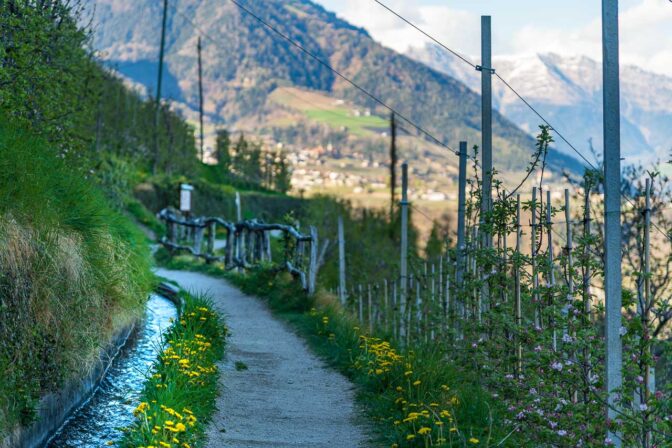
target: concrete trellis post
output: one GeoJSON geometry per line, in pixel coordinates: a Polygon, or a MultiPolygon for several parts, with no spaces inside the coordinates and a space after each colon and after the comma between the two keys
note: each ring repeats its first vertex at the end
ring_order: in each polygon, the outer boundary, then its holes
{"type": "MultiPolygon", "coordinates": [[[[516,204],[516,244],[515,251],[516,255],[515,270],[515,319],[518,333],[520,332],[522,327],[522,315],[521,292],[521,270],[520,263],[522,235],[521,218],[521,201],[520,194],[518,194],[516,204]]],[[[517,371],[518,375],[522,375],[522,346],[521,337],[518,335],[516,343],[516,349],[517,371]]]]}
{"type": "MultiPolygon", "coordinates": [[[[435,264],[432,264],[431,269],[431,292],[429,304],[428,309],[426,306],[426,321],[431,324],[430,339],[434,341],[435,335],[434,323],[435,319],[434,310],[437,302],[436,298],[437,288],[437,281],[436,277],[437,273],[435,264]]],[[[445,317],[447,313],[446,303],[441,300],[442,304],[443,318],[439,320],[441,320],[441,322],[445,322],[445,317]]]]}
{"type": "Polygon", "coordinates": [[[345,248],[345,239],[343,219],[340,215],[338,221],[338,237],[339,259],[339,299],[341,304],[344,305],[346,300],[346,271],[345,248]]]}
{"type": "MultiPolygon", "coordinates": [[[[493,170],[492,147],[492,75],[494,71],[492,67],[491,16],[481,16],[481,67],[480,65],[482,92],[481,91],[482,107],[482,176],[483,178],[481,212],[483,216],[492,209],[492,176],[493,170]]],[[[491,235],[484,235],[485,242],[484,246],[488,249],[491,245],[491,235]]]]}
{"type": "Polygon", "coordinates": [[[396,280],[392,282],[392,314],[391,318],[393,329],[392,328],[394,340],[398,340],[400,338],[399,321],[398,317],[399,313],[398,304],[398,295],[397,282],[396,280]]]}
{"type": "MultiPolygon", "coordinates": [[[[591,227],[591,190],[589,185],[586,185],[584,189],[584,204],[583,237],[585,242],[584,244],[583,257],[587,260],[590,255],[590,246],[588,242],[592,232],[591,227]]],[[[584,312],[587,319],[592,319],[592,304],[590,280],[592,275],[589,263],[584,263],[582,285],[584,305],[584,312]]]]}
{"type": "Polygon", "coordinates": [[[400,263],[401,277],[401,296],[400,300],[401,308],[401,315],[400,338],[402,341],[407,338],[406,320],[408,301],[408,275],[407,271],[408,255],[408,208],[409,204],[408,199],[408,163],[402,163],[402,187],[401,214],[401,259],[400,263]]]}
{"type": "MultiPolygon", "coordinates": [[[[547,190],[546,216],[547,240],[548,246],[547,245],[548,267],[547,285],[549,297],[549,301],[548,305],[552,308],[555,306],[554,301],[555,275],[552,230],[552,215],[551,192],[547,190]]],[[[550,320],[550,325],[552,329],[552,338],[553,350],[557,352],[557,333],[555,320],[552,316],[550,320]]]]}
{"type": "Polygon", "coordinates": [[[384,299],[384,311],[383,315],[384,323],[384,327],[387,332],[390,332],[390,313],[389,300],[388,287],[388,283],[387,279],[383,279],[384,299]]]}
{"type": "Polygon", "coordinates": [[[371,284],[367,284],[367,302],[368,304],[367,309],[369,329],[369,334],[373,334],[374,320],[373,312],[372,291],[371,284]]]}
{"type": "Polygon", "coordinates": [[[540,307],[540,298],[538,290],[539,288],[539,275],[537,267],[537,219],[537,187],[533,187],[532,195],[531,218],[531,258],[533,281],[533,297],[535,313],[535,325],[540,328],[542,327],[542,323],[540,307]]]}
{"type": "Polygon", "coordinates": [[[316,226],[310,226],[310,235],[311,239],[310,244],[310,253],[308,281],[308,291],[309,295],[313,295],[316,291],[317,272],[318,266],[317,267],[318,253],[318,234],[316,226]]]}
{"type": "Polygon", "coordinates": [[[465,267],[466,233],[466,180],[467,158],[467,142],[461,141],[460,146],[459,171],[458,215],[457,234],[456,273],[456,287],[459,290],[463,289],[463,282],[465,267]]]}
{"type": "MultiPolygon", "coordinates": [[[[646,308],[640,311],[644,325],[648,327],[650,314],[649,309],[652,300],[651,293],[650,245],[651,211],[651,190],[652,184],[651,179],[646,179],[645,206],[644,245],[644,304],[646,308]]],[[[644,402],[648,402],[650,395],[655,392],[655,364],[651,365],[645,365],[644,380],[645,387],[644,402]]],[[[648,328],[645,330],[648,335],[648,328]]]]}
{"type": "MultiPolygon", "coordinates": [[[[567,283],[568,293],[567,302],[563,308],[563,313],[566,317],[568,314],[568,306],[574,299],[574,280],[573,276],[574,272],[573,265],[573,238],[571,221],[570,202],[570,194],[569,189],[565,189],[565,212],[566,230],[567,244],[566,248],[567,254],[567,283]]],[[[565,325],[565,329],[564,333],[567,334],[567,329],[565,325]]]]}
{"type": "Polygon", "coordinates": [[[358,317],[360,325],[362,325],[364,321],[363,302],[363,295],[362,284],[358,285],[358,317]]]}
{"type": "MultiPolygon", "coordinates": [[[[606,388],[608,395],[607,417],[614,421],[619,415],[619,402],[616,392],[622,385],[622,343],[620,334],[622,323],[621,208],[620,198],[621,172],[620,111],[620,80],[618,8],[618,0],[602,0],[603,63],[604,141],[604,175],[605,197],[604,223],[605,233],[604,239],[605,267],[604,279],[606,306],[605,332],[606,340],[606,388]]],[[[616,448],[623,446],[620,434],[609,431],[607,437],[611,439],[616,448]]]]}

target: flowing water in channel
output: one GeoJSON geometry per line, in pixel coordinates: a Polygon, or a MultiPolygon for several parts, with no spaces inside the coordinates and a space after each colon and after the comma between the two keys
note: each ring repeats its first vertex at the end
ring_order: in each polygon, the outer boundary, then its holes
{"type": "Polygon", "coordinates": [[[147,304],[145,319],[136,336],[132,338],[113,362],[99,388],[87,403],[74,413],[54,437],[47,446],[50,448],[75,447],[81,448],[86,447],[96,448],[103,447],[110,441],[118,441],[122,435],[122,428],[132,423],[133,419],[132,412],[138,404],[139,396],[145,381],[148,370],[156,358],[160,349],[163,334],[170,324],[170,319],[175,318],[177,313],[174,304],[165,298],[157,295],[152,295],[147,304]]]}

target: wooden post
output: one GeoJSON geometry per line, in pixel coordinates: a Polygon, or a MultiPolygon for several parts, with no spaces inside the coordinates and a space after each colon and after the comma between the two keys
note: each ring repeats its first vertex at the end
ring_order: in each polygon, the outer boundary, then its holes
{"type": "Polygon", "coordinates": [[[408,253],[408,167],[408,163],[402,163],[402,187],[401,214],[401,260],[400,264],[401,276],[401,318],[400,339],[403,341],[406,337],[406,319],[408,299],[408,275],[407,271],[408,253]]]}
{"type": "Polygon", "coordinates": [[[215,251],[216,229],[216,222],[209,222],[208,229],[207,254],[211,256],[213,256],[215,251]]]}
{"type": "Polygon", "coordinates": [[[446,303],[448,315],[445,320],[444,329],[444,335],[450,327],[455,331],[455,337],[458,337],[459,321],[463,318],[462,314],[463,310],[459,309],[460,305],[457,301],[457,293],[454,300],[451,304],[451,277],[448,273],[445,277],[444,299],[446,303]]]}
{"type": "Polygon", "coordinates": [[[539,287],[539,276],[537,266],[537,226],[536,222],[537,218],[537,204],[536,200],[537,196],[537,187],[533,187],[532,196],[532,205],[531,210],[532,214],[531,221],[531,258],[533,281],[533,297],[535,313],[535,324],[538,328],[542,327],[540,296],[538,291],[539,287]]]}
{"type": "MultiPolygon", "coordinates": [[[[427,323],[430,327],[430,339],[434,341],[435,335],[435,331],[434,327],[435,317],[434,309],[437,302],[436,299],[436,293],[437,289],[436,280],[436,268],[435,264],[432,264],[431,269],[431,285],[430,298],[428,306],[425,312],[426,314],[425,319],[427,323]]],[[[447,303],[442,303],[443,317],[440,322],[445,322],[445,317],[447,314],[447,303]]]]}
{"type": "MultiPolygon", "coordinates": [[[[567,283],[568,293],[567,302],[563,308],[563,313],[567,318],[568,314],[568,307],[574,300],[574,281],[573,274],[574,276],[573,261],[573,238],[571,221],[570,202],[570,194],[569,189],[565,189],[565,212],[566,230],[567,244],[566,248],[567,252],[567,283]]],[[[564,333],[568,335],[566,325],[564,333]]]]}
{"type": "MultiPolygon", "coordinates": [[[[478,230],[477,225],[471,228],[472,233],[471,238],[471,254],[470,258],[472,273],[472,275],[475,279],[479,274],[479,269],[478,264],[476,258],[476,253],[478,249],[478,230]]],[[[476,317],[479,324],[481,323],[481,295],[479,291],[475,286],[472,292],[474,298],[472,302],[473,306],[472,315],[476,317]]]]}
{"type": "Polygon", "coordinates": [[[368,302],[368,306],[367,308],[369,328],[369,334],[373,334],[373,317],[374,319],[373,313],[372,292],[371,288],[371,284],[367,284],[368,302]]]}
{"type": "MultiPolygon", "coordinates": [[[[620,199],[621,193],[620,91],[619,33],[618,16],[618,0],[602,0],[603,65],[604,139],[604,164],[605,208],[604,212],[605,228],[604,242],[605,264],[604,281],[606,304],[605,334],[606,338],[606,388],[608,395],[607,417],[612,420],[619,418],[619,406],[617,392],[622,386],[622,343],[620,333],[622,322],[621,207],[620,199]]],[[[621,434],[608,430],[607,438],[612,440],[615,448],[622,447],[621,434]]]]}
{"type": "Polygon", "coordinates": [[[517,373],[520,377],[522,373],[522,343],[521,339],[522,325],[521,283],[521,268],[520,264],[521,248],[522,235],[521,218],[521,199],[519,193],[517,197],[516,224],[516,244],[515,281],[515,317],[517,329],[516,355],[517,363],[517,373]]]}
{"type": "Polygon", "coordinates": [[[339,215],[338,222],[338,236],[339,258],[339,299],[341,304],[344,305],[346,300],[346,271],[345,248],[345,244],[344,227],[343,218],[339,215]]]}
{"type": "Polygon", "coordinates": [[[387,279],[383,279],[384,297],[384,311],[383,315],[385,332],[390,332],[390,309],[389,304],[388,287],[388,283],[387,279]]]}
{"type": "MultiPolygon", "coordinates": [[[[548,247],[547,249],[548,263],[548,272],[547,285],[549,297],[548,298],[548,305],[551,309],[553,311],[555,305],[554,302],[555,275],[554,270],[554,260],[552,236],[552,215],[551,192],[547,190],[546,218],[548,247]]],[[[552,316],[550,319],[550,325],[552,329],[552,338],[553,350],[557,352],[557,333],[555,320],[552,316]]]]}
{"type": "Polygon", "coordinates": [[[437,291],[437,296],[443,305],[444,313],[442,326],[443,326],[447,317],[447,302],[446,298],[443,293],[443,284],[444,286],[443,280],[444,268],[443,270],[444,263],[444,259],[443,255],[440,255],[439,260],[438,268],[437,291]]]}
{"type": "Polygon", "coordinates": [[[412,293],[414,288],[415,277],[411,276],[408,280],[408,284],[409,296],[407,297],[406,310],[406,314],[404,317],[404,324],[406,327],[406,344],[409,345],[412,334],[413,325],[415,317],[417,304],[414,300],[411,299],[410,293],[412,293]]]}
{"type": "Polygon", "coordinates": [[[228,269],[228,267],[232,266],[233,262],[235,245],[235,241],[236,237],[235,233],[235,229],[227,228],[227,240],[225,250],[225,265],[228,269]]]}
{"type": "Polygon", "coordinates": [[[169,240],[171,243],[176,245],[178,242],[178,232],[179,232],[177,224],[174,222],[168,222],[167,220],[167,224],[169,236],[169,240]]]}
{"type": "Polygon", "coordinates": [[[316,226],[310,226],[310,234],[311,238],[310,245],[310,252],[309,271],[308,280],[309,282],[308,287],[308,291],[309,295],[313,295],[316,291],[317,271],[318,245],[318,234],[316,226]]]}
{"type": "Polygon", "coordinates": [[[363,297],[362,284],[358,285],[358,293],[359,291],[358,298],[358,304],[359,308],[358,311],[358,315],[360,326],[363,325],[364,320],[363,309],[363,297]]]}
{"type": "Polygon", "coordinates": [[[423,318],[423,301],[421,297],[421,282],[416,280],[416,298],[415,302],[416,310],[416,331],[418,339],[421,339],[425,323],[422,318],[423,318]]]}
{"type": "Polygon", "coordinates": [[[400,333],[398,325],[399,323],[399,315],[400,313],[398,307],[397,286],[397,282],[395,279],[392,283],[392,310],[391,318],[393,329],[393,339],[398,340],[400,333]]]}

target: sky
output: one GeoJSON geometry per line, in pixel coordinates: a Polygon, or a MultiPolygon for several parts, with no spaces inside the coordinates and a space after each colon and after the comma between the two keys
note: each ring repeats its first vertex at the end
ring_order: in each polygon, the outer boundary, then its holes
{"type": "MultiPolygon", "coordinates": [[[[480,53],[480,15],[492,15],[493,54],[504,56],[552,52],[564,55],[585,55],[601,61],[601,0],[380,0],[420,27],[446,45],[477,60],[480,53]]],[[[620,0],[621,58],[623,63],[636,65],[654,72],[672,75],[672,0],[620,0]]],[[[374,38],[385,45],[401,52],[412,46],[420,47],[428,40],[372,0],[315,0],[355,25],[366,28],[374,38]]]]}

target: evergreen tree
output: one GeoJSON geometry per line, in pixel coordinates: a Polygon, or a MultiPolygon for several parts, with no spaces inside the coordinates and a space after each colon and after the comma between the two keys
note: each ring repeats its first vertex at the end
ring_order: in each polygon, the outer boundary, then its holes
{"type": "Polygon", "coordinates": [[[231,142],[230,133],[226,130],[222,129],[217,131],[216,138],[216,150],[215,154],[217,161],[218,165],[226,172],[230,171],[233,161],[231,151],[231,142]]]}
{"type": "Polygon", "coordinates": [[[275,167],[274,184],[274,189],[279,192],[283,193],[287,193],[291,188],[291,170],[289,161],[287,158],[285,153],[280,153],[276,159],[275,167]]]}
{"type": "Polygon", "coordinates": [[[234,149],[234,153],[232,159],[232,166],[236,173],[243,176],[245,171],[245,158],[247,154],[248,150],[248,143],[245,139],[243,134],[241,133],[239,138],[235,145],[234,149]]]}
{"type": "Polygon", "coordinates": [[[437,221],[433,221],[432,229],[426,245],[425,252],[426,257],[431,260],[438,257],[442,255],[444,249],[444,245],[443,230],[437,221]]]}

